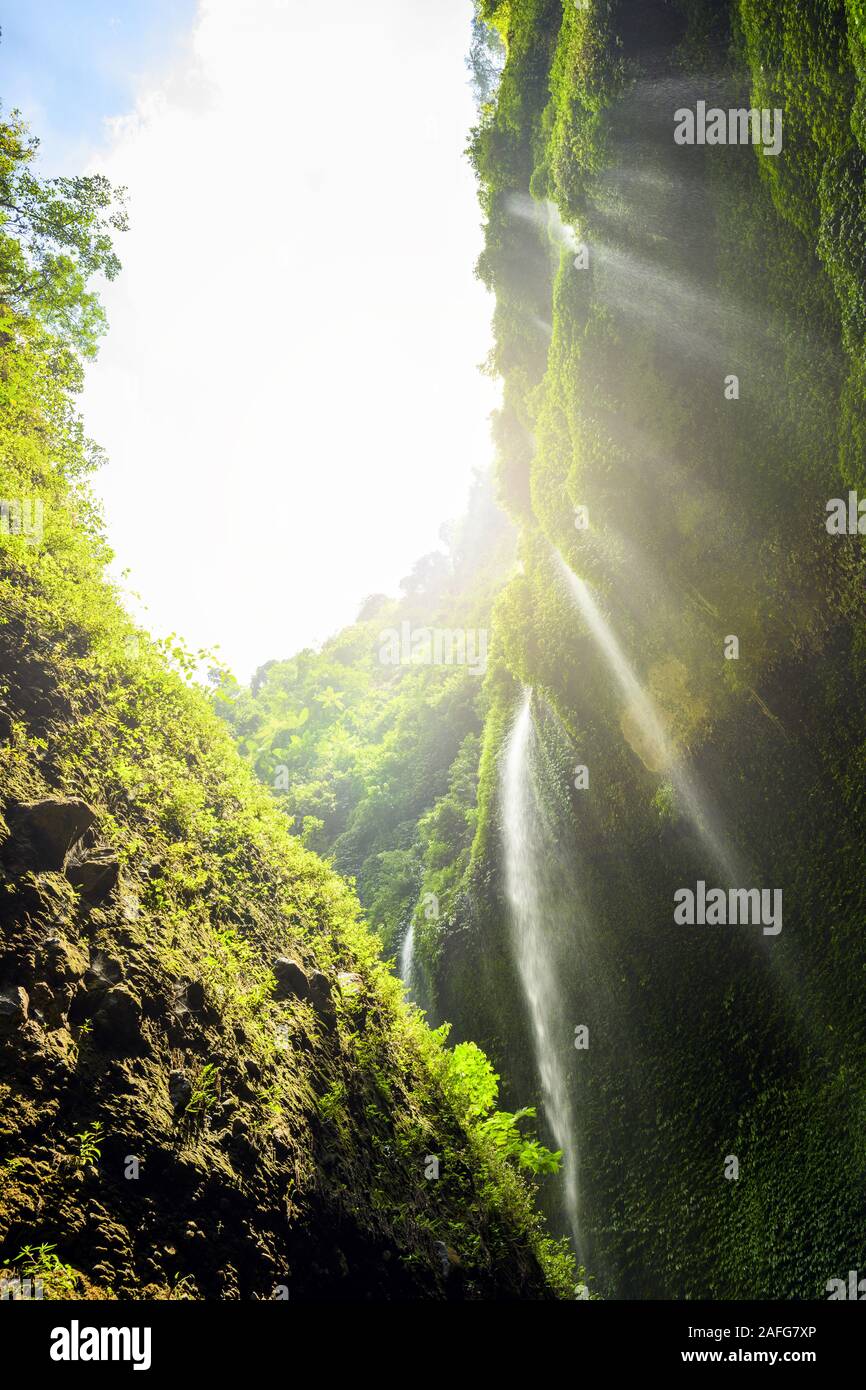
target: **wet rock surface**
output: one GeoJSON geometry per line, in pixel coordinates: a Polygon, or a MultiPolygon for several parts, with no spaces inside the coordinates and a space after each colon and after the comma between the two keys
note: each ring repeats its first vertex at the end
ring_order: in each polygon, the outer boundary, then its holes
{"type": "Polygon", "coordinates": [[[294,959],[287,957],[279,957],[273,963],[272,970],[276,981],[275,998],[280,999],[287,999],[291,998],[306,999],[310,994],[310,981],[303,967],[294,959]]]}
{"type": "Polygon", "coordinates": [[[63,871],[68,853],[95,821],[95,812],[82,800],[51,797],[27,803],[14,804],[5,812],[10,834],[3,851],[4,862],[19,863],[43,872],[63,871]]]}
{"type": "Polygon", "coordinates": [[[310,975],[310,998],[317,1015],[326,1029],[333,1030],[336,1026],[336,1011],[331,984],[327,976],[322,972],[317,970],[310,975]]]}
{"type": "Polygon", "coordinates": [[[121,985],[108,989],[93,1015],[92,1024],[95,1041],[112,1053],[124,1055],[137,1050],[142,1046],[142,1011],[139,1002],[129,990],[121,985]]]}
{"type": "Polygon", "coordinates": [[[21,1028],[28,1018],[29,1006],[29,998],[27,993],[21,986],[8,986],[0,990],[0,1032],[11,1033],[21,1028]]]}
{"type": "Polygon", "coordinates": [[[83,898],[90,903],[94,904],[102,902],[111,894],[118,882],[120,867],[116,854],[109,848],[73,858],[66,866],[66,877],[81,893],[83,898]]]}
{"type": "Polygon", "coordinates": [[[173,1109],[177,1112],[184,1111],[192,1097],[193,1091],[192,1085],[188,1077],[182,1070],[172,1070],[169,1075],[168,1086],[169,1096],[173,1109]]]}

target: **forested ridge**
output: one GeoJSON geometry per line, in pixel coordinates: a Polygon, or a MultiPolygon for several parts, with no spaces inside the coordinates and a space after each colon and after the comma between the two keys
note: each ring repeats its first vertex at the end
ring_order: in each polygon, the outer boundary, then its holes
{"type": "Polygon", "coordinates": [[[386,954],[396,954],[412,922],[416,927],[416,998],[427,998],[442,934],[460,923],[455,901],[468,866],[476,823],[477,784],[491,613],[495,597],[516,565],[514,528],[494,501],[489,476],[476,477],[466,517],[443,528],[444,549],[421,558],[403,582],[398,600],[378,593],[362,601],[356,622],[315,650],[263,665],[245,690],[227,673],[214,672],[214,703],[261,780],[266,784],[306,845],[332,859],[336,870],[353,878],[386,954]],[[410,643],[421,633],[443,633],[447,640],[442,662],[390,660],[389,639],[410,643]],[[484,638],[473,662],[458,662],[450,641],[467,630],[484,638]]]}

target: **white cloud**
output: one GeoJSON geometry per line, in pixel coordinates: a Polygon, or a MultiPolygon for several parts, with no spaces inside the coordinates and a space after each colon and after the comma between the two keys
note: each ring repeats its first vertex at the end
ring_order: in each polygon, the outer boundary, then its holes
{"type": "Polygon", "coordinates": [[[84,402],[87,430],[107,448],[111,462],[98,478],[118,559],[148,606],[147,621],[156,632],[178,631],[194,646],[217,644],[238,673],[322,639],[352,618],[366,593],[395,586],[419,555],[436,545],[440,523],[463,508],[472,467],[490,457],[488,422],[496,388],[475,370],[488,349],[491,302],[473,275],[481,222],[471,171],[462,154],[473,113],[463,62],[470,9],[465,0],[331,0],[327,7],[300,0],[203,0],[189,50],[173,71],[141,93],[135,113],[112,126],[109,145],[92,163],[129,189],[133,229],[121,241],[124,274],[105,294],[112,330],[90,375],[84,402]]]}

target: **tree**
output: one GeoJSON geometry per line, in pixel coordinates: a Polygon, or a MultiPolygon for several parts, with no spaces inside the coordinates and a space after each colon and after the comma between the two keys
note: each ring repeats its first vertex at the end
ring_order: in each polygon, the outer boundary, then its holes
{"type": "Polygon", "coordinates": [[[482,108],[493,100],[505,62],[505,48],[499,33],[485,19],[480,6],[476,7],[472,22],[472,39],[469,53],[466,59],[466,65],[471,75],[471,85],[478,108],[482,108]]]}
{"type": "Polygon", "coordinates": [[[406,597],[437,594],[447,581],[450,571],[450,567],[446,556],[440,550],[423,555],[414,565],[409,575],[400,581],[400,589],[406,597]]]}
{"type": "Polygon", "coordinates": [[[0,122],[0,315],[4,332],[11,332],[14,323],[34,319],[82,357],[93,358],[106,321],[96,293],[87,287],[91,278],[98,273],[113,281],[121,267],[114,249],[112,234],[128,228],[124,189],[115,189],[103,175],[41,179],[30,170],[40,144],[15,110],[7,121],[0,122]]]}

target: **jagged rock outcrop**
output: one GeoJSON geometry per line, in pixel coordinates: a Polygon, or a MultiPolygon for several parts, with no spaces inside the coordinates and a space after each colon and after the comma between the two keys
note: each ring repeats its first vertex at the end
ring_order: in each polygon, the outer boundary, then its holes
{"type": "Polygon", "coordinates": [[[305,999],[309,997],[310,991],[310,982],[306,973],[296,960],[284,957],[278,957],[272,967],[276,982],[275,997],[279,999],[294,998],[305,999]]]}
{"type": "Polygon", "coordinates": [[[87,901],[94,904],[104,901],[117,886],[120,869],[119,860],[111,849],[98,849],[72,857],[66,868],[66,876],[71,883],[76,886],[87,901]]]}
{"type": "Polygon", "coordinates": [[[95,820],[94,811],[80,798],[47,797],[37,801],[10,805],[6,812],[10,834],[3,848],[3,859],[5,863],[26,865],[41,872],[63,871],[68,853],[95,820]]]}

